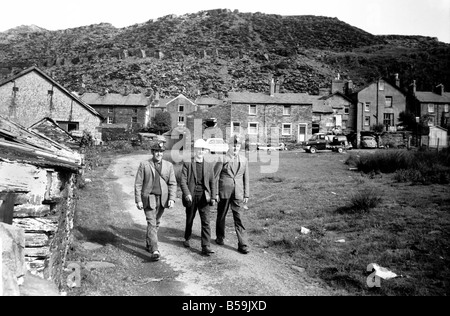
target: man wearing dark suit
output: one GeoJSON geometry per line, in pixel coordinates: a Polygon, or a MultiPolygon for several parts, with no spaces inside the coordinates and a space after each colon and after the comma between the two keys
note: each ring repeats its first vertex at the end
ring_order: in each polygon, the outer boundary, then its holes
{"type": "Polygon", "coordinates": [[[183,164],[180,186],[182,191],[182,202],[186,209],[186,222],[184,247],[190,247],[190,241],[194,219],[198,209],[201,221],[201,238],[202,254],[208,256],[215,252],[210,247],[211,232],[210,225],[210,205],[215,206],[217,191],[217,183],[214,174],[214,164],[205,160],[204,156],[207,150],[207,143],[202,139],[197,139],[194,144],[194,158],[189,162],[183,164]]]}
{"type": "Polygon", "coordinates": [[[177,184],[174,169],[172,163],[162,159],[165,148],[164,143],[159,141],[150,148],[153,156],[151,159],[141,162],[136,175],[135,182],[135,201],[138,209],[144,210],[147,222],[146,247],[147,251],[152,254],[152,259],[156,261],[160,259],[160,253],[158,247],[158,239],[157,234],[159,227],[161,218],[164,212],[165,208],[172,208],[175,202],[177,188],[177,184]]]}
{"type": "Polygon", "coordinates": [[[224,245],[225,231],[225,221],[228,210],[231,208],[233,215],[235,229],[238,240],[238,251],[244,254],[248,254],[249,250],[245,227],[242,222],[242,211],[249,198],[249,178],[248,161],[246,157],[239,154],[242,140],[239,136],[235,135],[231,139],[229,143],[229,149],[226,155],[217,163],[215,171],[219,179],[218,181],[219,199],[217,211],[216,234],[216,243],[220,245],[224,245]]]}

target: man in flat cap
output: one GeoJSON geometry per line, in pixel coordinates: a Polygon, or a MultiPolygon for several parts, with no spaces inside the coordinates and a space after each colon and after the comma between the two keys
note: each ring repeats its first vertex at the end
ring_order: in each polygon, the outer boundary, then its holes
{"type": "Polygon", "coordinates": [[[229,149],[227,153],[216,165],[215,172],[218,179],[218,183],[219,199],[217,211],[216,234],[216,243],[219,245],[224,245],[225,231],[225,221],[228,210],[231,208],[233,216],[235,229],[238,240],[238,250],[240,253],[247,254],[249,250],[246,232],[245,228],[242,222],[242,211],[245,209],[244,204],[248,203],[249,193],[249,176],[248,161],[246,157],[239,154],[242,144],[242,140],[240,136],[236,135],[229,140],[229,149]]]}
{"type": "Polygon", "coordinates": [[[160,259],[160,252],[158,248],[158,239],[157,234],[159,227],[161,218],[166,208],[172,208],[175,202],[177,188],[177,184],[173,164],[163,159],[165,148],[164,142],[160,141],[156,141],[151,147],[152,157],[151,159],[141,162],[136,175],[135,182],[135,199],[136,205],[139,210],[144,210],[147,222],[146,249],[152,256],[152,260],[156,261],[160,259]]]}

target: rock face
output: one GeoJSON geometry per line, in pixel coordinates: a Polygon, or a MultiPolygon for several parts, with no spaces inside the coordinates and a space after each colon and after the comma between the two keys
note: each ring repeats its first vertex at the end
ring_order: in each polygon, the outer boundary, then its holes
{"type": "Polygon", "coordinates": [[[399,73],[402,86],[406,87],[415,79],[421,86],[418,90],[426,91],[436,81],[450,87],[450,73],[447,57],[450,53],[450,45],[440,42],[436,38],[417,36],[376,36],[334,18],[319,16],[285,16],[257,13],[241,13],[224,9],[206,11],[178,16],[169,15],[158,19],[120,29],[106,23],[56,31],[51,31],[21,28],[21,32],[10,32],[0,33],[0,79],[35,63],[71,91],[101,92],[107,87],[111,93],[131,92],[139,93],[149,88],[157,88],[162,97],[175,96],[181,93],[193,100],[199,90],[202,95],[213,95],[221,92],[234,91],[265,92],[267,76],[284,77],[281,92],[307,92],[314,95],[321,88],[329,86],[332,78],[338,73],[353,80],[356,88],[361,87],[375,78],[399,73]]]}

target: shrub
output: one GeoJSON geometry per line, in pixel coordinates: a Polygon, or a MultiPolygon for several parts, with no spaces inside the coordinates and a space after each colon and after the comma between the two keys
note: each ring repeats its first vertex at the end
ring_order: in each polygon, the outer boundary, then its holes
{"type": "Polygon", "coordinates": [[[443,150],[439,152],[430,150],[422,151],[389,150],[378,152],[374,154],[370,154],[358,156],[351,156],[347,159],[346,164],[355,166],[364,173],[369,174],[380,172],[385,173],[395,173],[394,180],[401,182],[409,182],[427,184],[432,183],[445,184],[450,183],[450,154],[448,150],[443,150]]]}
{"type": "Polygon", "coordinates": [[[369,190],[364,190],[357,193],[352,197],[349,205],[338,209],[337,212],[341,214],[358,214],[367,213],[371,209],[376,207],[380,204],[382,200],[380,195],[373,189],[367,189],[369,190]]]}

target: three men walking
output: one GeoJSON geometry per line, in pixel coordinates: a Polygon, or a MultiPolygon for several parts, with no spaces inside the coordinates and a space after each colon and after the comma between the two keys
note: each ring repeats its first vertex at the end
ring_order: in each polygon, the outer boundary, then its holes
{"type": "MultiPolygon", "coordinates": [[[[218,200],[216,226],[216,243],[224,246],[225,234],[225,225],[227,213],[231,209],[233,216],[235,229],[238,240],[237,250],[241,253],[245,254],[249,253],[248,241],[246,231],[242,221],[242,211],[249,198],[249,178],[248,161],[246,157],[239,154],[242,143],[240,136],[233,136],[229,143],[229,150],[226,155],[220,157],[215,161],[206,158],[208,150],[206,142],[201,139],[194,142],[194,155],[191,161],[184,162],[182,167],[180,185],[182,193],[182,201],[186,214],[186,221],[184,239],[184,247],[190,247],[193,223],[198,210],[201,222],[201,238],[202,254],[208,256],[214,253],[211,246],[210,207],[215,205],[218,200]]],[[[151,146],[152,158],[146,161],[141,162],[135,178],[135,201],[138,209],[144,210],[147,222],[146,247],[147,251],[151,253],[152,260],[158,261],[161,255],[158,246],[158,232],[160,221],[165,209],[173,207],[176,198],[177,184],[173,164],[168,161],[162,159],[165,148],[163,141],[151,146]]]]}

